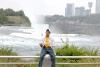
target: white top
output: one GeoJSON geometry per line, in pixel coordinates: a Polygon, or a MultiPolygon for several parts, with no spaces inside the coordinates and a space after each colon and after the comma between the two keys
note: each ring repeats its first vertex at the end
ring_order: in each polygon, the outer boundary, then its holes
{"type": "MultiPolygon", "coordinates": [[[[51,37],[49,37],[49,42],[51,47],[55,46],[55,42],[53,38],[51,37]]],[[[46,41],[46,38],[44,38],[46,37],[42,38],[40,43],[44,44],[43,45],[43,47],[46,41]]]]}

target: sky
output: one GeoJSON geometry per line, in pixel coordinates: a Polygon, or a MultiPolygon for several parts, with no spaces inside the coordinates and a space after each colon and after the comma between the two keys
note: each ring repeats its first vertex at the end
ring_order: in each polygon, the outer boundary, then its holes
{"type": "Polygon", "coordinates": [[[75,7],[79,7],[84,6],[87,10],[88,8],[88,2],[93,2],[92,13],[95,13],[95,1],[97,0],[0,0],[0,8],[5,8],[3,9],[10,8],[16,11],[21,10],[23,10],[26,16],[28,16],[31,22],[35,22],[36,21],[36,17],[34,16],[39,15],[56,15],[54,14],[61,15],[65,15],[65,8],[67,3],[74,3],[75,7]]]}

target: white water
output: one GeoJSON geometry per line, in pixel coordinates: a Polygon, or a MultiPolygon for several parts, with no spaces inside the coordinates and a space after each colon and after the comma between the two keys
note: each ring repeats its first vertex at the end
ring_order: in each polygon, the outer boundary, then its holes
{"type": "MultiPolygon", "coordinates": [[[[39,42],[42,36],[43,33],[43,35],[46,34],[42,32],[43,28],[34,28],[34,29],[30,27],[0,27],[0,47],[4,46],[13,47],[13,50],[18,52],[20,56],[21,55],[34,55],[40,52],[41,49],[38,44],[39,44],[39,42]]],[[[99,48],[100,46],[100,36],[90,36],[86,35],[70,34],[56,34],[52,33],[51,36],[55,39],[56,43],[57,48],[58,47],[61,47],[62,45],[60,38],[61,38],[65,41],[67,37],[69,39],[69,43],[71,44],[73,43],[77,46],[81,47],[85,47],[90,48],[88,47],[95,48],[99,48]]],[[[46,25],[45,29],[47,27],[46,25]]]]}

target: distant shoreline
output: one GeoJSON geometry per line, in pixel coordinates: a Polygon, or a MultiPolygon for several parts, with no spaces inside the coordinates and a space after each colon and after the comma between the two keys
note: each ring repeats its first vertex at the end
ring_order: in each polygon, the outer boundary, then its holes
{"type": "Polygon", "coordinates": [[[91,35],[99,35],[100,37],[100,25],[98,24],[70,24],[66,23],[64,26],[61,24],[54,24],[49,27],[53,30],[55,31],[52,31],[56,33],[57,30],[58,32],[57,33],[61,32],[63,34],[78,34],[91,35]]]}

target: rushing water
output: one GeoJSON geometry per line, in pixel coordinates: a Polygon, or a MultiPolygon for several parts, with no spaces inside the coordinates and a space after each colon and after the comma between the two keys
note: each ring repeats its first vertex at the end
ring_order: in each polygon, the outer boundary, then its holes
{"type": "MultiPolygon", "coordinates": [[[[35,55],[40,52],[41,49],[38,44],[39,44],[40,38],[41,40],[42,35],[40,31],[42,29],[37,29],[39,31],[36,31],[36,29],[29,27],[25,27],[11,26],[3,26],[1,27],[0,28],[0,47],[6,46],[8,47],[12,47],[14,51],[18,52],[20,56],[21,55],[35,55]]],[[[60,39],[61,38],[65,41],[67,37],[69,39],[69,43],[72,44],[72,43],[76,45],[77,46],[81,47],[85,47],[89,49],[92,48],[100,48],[100,36],[92,36],[86,35],[70,34],[56,34],[52,33],[51,36],[55,39],[56,43],[56,46],[59,47],[63,46],[60,39]]],[[[44,33],[43,34],[44,36],[44,33]]]]}

